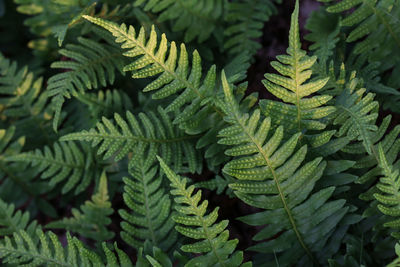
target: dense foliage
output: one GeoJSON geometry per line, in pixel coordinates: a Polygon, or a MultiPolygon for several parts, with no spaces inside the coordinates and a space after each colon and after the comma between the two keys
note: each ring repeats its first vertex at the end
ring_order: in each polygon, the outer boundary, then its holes
{"type": "Polygon", "coordinates": [[[0,266],[345,266],[400,266],[400,126],[396,125],[400,117],[400,2],[395,0],[312,0],[306,1],[248,0],[24,0],[0,1],[0,266]],[[267,23],[288,7],[293,12],[286,22],[287,51],[272,61],[263,56],[264,36],[273,34],[278,26],[267,23]],[[299,22],[299,16],[308,5],[318,7],[307,18],[306,23],[299,22]],[[269,68],[264,80],[257,80],[260,61],[269,68]]]}

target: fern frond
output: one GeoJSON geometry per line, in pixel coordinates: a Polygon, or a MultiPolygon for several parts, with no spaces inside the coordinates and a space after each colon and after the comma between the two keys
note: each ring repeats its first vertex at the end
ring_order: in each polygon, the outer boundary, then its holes
{"type": "Polygon", "coordinates": [[[61,182],[65,183],[62,189],[62,194],[66,194],[75,187],[75,194],[78,194],[87,188],[92,180],[96,175],[97,170],[95,158],[89,148],[84,146],[80,147],[76,143],[72,142],[55,142],[52,150],[46,145],[43,150],[36,149],[35,151],[20,153],[20,154],[7,157],[6,160],[10,162],[23,162],[30,163],[39,172],[42,179],[49,179],[48,185],[52,187],[61,182]]]}
{"type": "Polygon", "coordinates": [[[152,246],[156,246],[166,251],[170,249],[177,239],[177,232],[173,231],[174,223],[171,218],[172,212],[172,205],[168,195],[165,192],[162,185],[162,175],[159,173],[158,166],[154,166],[155,160],[155,155],[150,155],[145,161],[141,156],[137,156],[132,159],[132,165],[130,169],[130,176],[122,178],[125,183],[123,197],[126,206],[130,209],[130,211],[123,209],[118,211],[123,220],[121,223],[122,232],[120,237],[128,244],[137,249],[143,247],[145,240],[148,240],[152,246]]]}
{"type": "Polygon", "coordinates": [[[58,61],[51,64],[52,68],[68,70],[68,71],[56,74],[49,79],[47,89],[49,97],[53,97],[56,110],[53,126],[54,130],[57,127],[62,106],[65,98],[70,98],[72,94],[75,96],[79,93],[85,93],[86,89],[94,89],[114,83],[116,70],[124,75],[123,69],[124,61],[119,48],[109,44],[100,43],[90,39],[82,37],[78,37],[78,44],[67,44],[65,49],[58,50],[60,54],[70,59],[69,61],[58,61]]]}
{"type": "Polygon", "coordinates": [[[227,39],[224,43],[224,48],[227,49],[229,54],[238,54],[246,52],[251,59],[257,51],[261,47],[260,43],[255,40],[262,36],[262,31],[264,24],[272,15],[278,13],[274,4],[271,0],[258,0],[254,1],[246,0],[241,0],[237,1],[229,1],[227,4],[227,14],[225,19],[230,25],[223,31],[227,39]]]}
{"type": "Polygon", "coordinates": [[[375,193],[374,196],[378,201],[379,203],[377,207],[384,214],[394,218],[394,220],[390,220],[383,225],[390,228],[394,230],[391,234],[394,238],[400,239],[400,233],[398,230],[400,227],[399,211],[400,203],[399,195],[400,193],[400,179],[399,170],[388,163],[385,154],[384,150],[381,144],[378,145],[379,165],[382,170],[383,177],[382,177],[376,187],[381,191],[379,193],[375,193]]]}
{"type": "Polygon", "coordinates": [[[91,142],[93,147],[100,146],[97,153],[100,155],[104,153],[104,159],[107,159],[115,155],[115,160],[120,160],[129,153],[152,153],[155,151],[165,157],[168,162],[173,162],[179,171],[186,162],[190,172],[199,172],[201,169],[201,160],[191,141],[197,137],[185,135],[183,131],[172,125],[172,123],[167,113],[160,106],[157,113],[153,112],[143,113],[139,113],[140,122],[134,115],[128,111],[126,113],[126,120],[122,118],[118,113],[114,114],[115,123],[103,117],[102,122],[97,123],[96,128],[66,135],[61,138],[62,141],[75,140],[87,141],[91,142]]]}
{"type": "Polygon", "coordinates": [[[107,178],[105,172],[103,172],[100,178],[97,192],[92,197],[91,201],[86,201],[85,204],[80,207],[81,211],[73,208],[71,212],[72,212],[73,217],[51,222],[45,228],[56,229],[54,228],[65,229],[69,231],[78,233],[83,236],[90,238],[97,241],[104,241],[109,240],[114,237],[114,233],[109,231],[107,227],[111,222],[110,216],[113,212],[109,198],[107,184],[107,178]]]}
{"type": "Polygon", "coordinates": [[[150,11],[154,13],[158,13],[158,22],[172,21],[172,31],[185,31],[184,41],[189,42],[197,37],[199,43],[200,43],[208,39],[213,32],[218,22],[222,17],[224,9],[225,1],[221,0],[191,0],[181,1],[159,0],[136,0],[134,6],[143,6],[144,11],[150,11]]]}
{"type": "Polygon", "coordinates": [[[318,146],[329,141],[331,135],[321,134],[316,134],[312,135],[312,131],[319,131],[324,129],[327,125],[322,120],[330,114],[335,111],[334,107],[325,105],[332,97],[328,95],[321,95],[317,93],[326,85],[329,78],[323,78],[316,80],[308,81],[312,74],[311,68],[317,60],[316,56],[309,57],[301,48],[298,20],[298,6],[297,4],[292,15],[289,37],[289,46],[287,50],[288,55],[277,56],[278,61],[274,61],[270,64],[280,74],[265,74],[266,80],[262,80],[264,85],[268,91],[285,103],[265,99],[260,101],[260,106],[263,114],[271,119],[272,124],[276,126],[280,125],[284,126],[287,135],[291,135],[297,132],[301,132],[310,135],[307,131],[311,131],[310,142],[312,146],[318,146]]]}
{"type": "MultiPolygon", "coordinates": [[[[394,0],[385,1],[379,0],[341,0],[340,2],[330,5],[327,9],[328,12],[336,13],[340,13],[354,9],[352,12],[341,21],[341,26],[355,26],[347,38],[347,42],[352,42],[362,38],[376,31],[379,26],[383,27],[400,46],[400,41],[399,37],[395,35],[395,31],[391,28],[394,26],[389,23],[387,13],[389,13],[393,10],[394,0]]],[[[367,39],[363,42],[369,42],[367,43],[372,46],[371,39],[367,39]]],[[[319,0],[325,2],[332,2],[332,0],[327,1],[325,0],[319,0]]],[[[366,44],[362,45],[359,45],[359,47],[365,46],[366,44]]]]}
{"type": "Polygon", "coordinates": [[[218,207],[213,210],[210,214],[206,215],[208,203],[207,199],[200,204],[201,196],[201,190],[193,194],[195,188],[193,185],[186,188],[187,179],[180,177],[171,170],[161,158],[157,156],[162,169],[171,183],[172,189],[171,194],[175,196],[174,200],[177,204],[176,209],[180,215],[173,216],[173,220],[180,225],[176,226],[175,229],[182,234],[192,239],[201,240],[192,244],[184,245],[180,248],[185,252],[198,253],[206,253],[206,254],[195,258],[189,261],[185,266],[193,266],[200,263],[212,266],[216,265],[221,266],[251,266],[251,262],[242,264],[244,254],[240,251],[234,252],[238,242],[238,239],[229,240],[229,231],[225,230],[228,224],[228,219],[215,224],[218,217],[218,207]]]}
{"type": "Polygon", "coordinates": [[[11,264],[20,266],[27,265],[34,267],[43,266],[63,266],[68,267],[91,266],[97,266],[101,267],[108,266],[123,266],[134,267],[128,256],[114,244],[115,251],[117,252],[117,257],[103,242],[103,249],[106,256],[106,263],[102,260],[101,256],[85,248],[82,242],[75,238],[71,237],[68,232],[66,236],[68,246],[64,248],[56,235],[51,232],[44,233],[40,230],[36,230],[36,234],[40,241],[38,245],[34,244],[33,237],[24,231],[14,233],[13,238],[5,237],[4,241],[0,243],[0,258],[4,264],[11,264]]]}
{"type": "Polygon", "coordinates": [[[343,200],[328,201],[334,191],[335,187],[328,187],[316,192],[311,193],[316,183],[321,177],[326,164],[320,157],[308,162],[304,162],[307,151],[306,144],[297,150],[296,147],[301,133],[294,134],[283,144],[283,127],[279,126],[271,137],[267,137],[271,126],[271,120],[267,118],[260,120],[260,112],[257,108],[252,114],[242,113],[234,98],[229,84],[224,76],[221,76],[225,95],[224,110],[226,115],[225,120],[231,125],[219,133],[220,137],[219,143],[233,146],[224,153],[236,157],[223,167],[223,172],[236,178],[236,182],[229,185],[234,191],[235,195],[249,205],[267,210],[262,212],[240,218],[245,222],[252,225],[268,225],[255,236],[253,240],[271,240],[254,245],[251,249],[271,255],[277,254],[280,264],[290,265],[300,260],[307,262],[311,260],[315,261],[313,253],[321,250],[325,245],[330,235],[338,223],[348,210],[343,200]]]}
{"type": "Polygon", "coordinates": [[[380,74],[388,70],[392,72],[390,75],[391,86],[396,88],[400,85],[400,81],[395,73],[399,71],[397,60],[400,49],[400,29],[398,26],[399,22],[400,6],[396,0],[342,0],[338,2],[330,0],[329,1],[321,0],[319,1],[330,2],[330,4],[327,8],[327,12],[338,13],[348,13],[341,22],[341,26],[350,27],[351,30],[346,39],[347,42],[355,42],[353,53],[358,54],[365,54],[369,59],[367,60],[385,62],[380,68],[380,74]]]}
{"type": "Polygon", "coordinates": [[[8,235],[12,235],[12,234],[21,230],[25,230],[27,233],[32,234],[41,227],[38,225],[36,220],[31,222],[29,212],[23,212],[20,210],[15,210],[15,204],[8,204],[4,202],[4,201],[0,199],[0,236],[2,237],[8,235]]]}
{"type": "Polygon", "coordinates": [[[354,78],[350,79],[346,87],[339,96],[336,97],[335,106],[337,110],[333,124],[340,126],[337,136],[346,136],[353,140],[357,140],[362,141],[365,149],[370,154],[372,154],[372,147],[373,143],[371,138],[371,134],[379,129],[375,124],[378,114],[378,102],[374,100],[374,93],[363,94],[366,92],[366,88],[358,88],[359,84],[359,80],[353,75],[354,78]]]}
{"type": "Polygon", "coordinates": [[[178,124],[188,132],[193,133],[198,133],[210,128],[210,125],[217,123],[216,116],[223,116],[218,109],[213,105],[215,80],[216,76],[215,66],[212,66],[205,77],[202,82],[202,70],[200,54],[196,51],[193,52],[192,65],[190,69],[189,60],[185,45],[181,43],[180,52],[177,48],[175,42],[168,43],[165,34],[162,34],[160,42],[158,42],[158,36],[153,26],[148,38],[143,27],[136,34],[136,30],[131,26],[128,27],[124,24],[118,25],[104,20],[87,16],[83,16],[88,20],[104,28],[112,33],[116,38],[116,43],[122,43],[122,48],[128,48],[124,55],[128,57],[135,58],[132,63],[124,67],[124,71],[133,71],[132,78],[146,78],[158,76],[155,80],[148,84],[143,90],[144,92],[157,91],[151,96],[155,99],[163,99],[174,95],[173,101],[166,108],[166,112],[175,111],[179,114],[174,118],[174,123],[178,124]]]}

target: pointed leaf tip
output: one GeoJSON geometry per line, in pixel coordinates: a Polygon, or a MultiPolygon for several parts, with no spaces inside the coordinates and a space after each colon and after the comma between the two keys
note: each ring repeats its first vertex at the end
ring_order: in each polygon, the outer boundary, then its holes
{"type": "Polygon", "coordinates": [[[299,2],[300,1],[296,0],[295,7],[293,12],[291,16],[291,24],[289,34],[289,47],[290,47],[295,50],[300,49],[300,45],[299,28],[298,20],[299,14],[299,2]]]}

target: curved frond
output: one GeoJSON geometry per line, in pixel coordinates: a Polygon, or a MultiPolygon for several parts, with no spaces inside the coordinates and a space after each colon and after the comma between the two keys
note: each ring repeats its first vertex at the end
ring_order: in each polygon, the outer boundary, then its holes
{"type": "Polygon", "coordinates": [[[275,96],[283,101],[284,103],[266,99],[260,101],[260,106],[264,115],[271,118],[272,124],[276,126],[283,125],[288,136],[298,132],[305,133],[306,137],[309,137],[309,141],[312,146],[319,146],[329,141],[334,132],[329,135],[319,133],[313,134],[312,131],[319,131],[325,129],[326,125],[323,120],[330,114],[335,111],[335,107],[324,105],[333,97],[328,95],[322,95],[318,93],[328,82],[328,77],[310,81],[309,80],[312,74],[311,68],[317,60],[316,56],[309,57],[301,48],[298,20],[298,4],[292,15],[289,37],[289,46],[287,50],[288,55],[283,55],[277,56],[278,61],[274,61],[270,64],[280,74],[265,74],[265,79],[263,83],[267,90],[275,96]]]}
{"type": "Polygon", "coordinates": [[[42,179],[49,179],[48,184],[52,187],[61,182],[65,183],[61,191],[64,195],[74,188],[75,188],[75,194],[78,194],[87,188],[92,180],[96,175],[97,170],[96,163],[94,156],[88,147],[81,147],[72,141],[70,142],[55,142],[52,150],[46,145],[43,150],[36,149],[35,151],[19,153],[20,154],[7,157],[6,160],[10,162],[23,162],[30,163],[39,172],[42,179]]]}
{"type": "Polygon", "coordinates": [[[268,259],[273,264],[275,253],[281,264],[290,265],[300,260],[305,262],[324,261],[324,258],[316,259],[314,254],[323,248],[333,230],[349,209],[344,207],[345,201],[341,200],[328,201],[334,191],[335,187],[326,187],[317,192],[313,192],[315,184],[321,177],[325,168],[326,164],[321,157],[305,163],[307,146],[296,147],[301,133],[293,134],[288,140],[283,141],[284,128],[280,125],[270,137],[271,122],[269,118],[261,119],[259,109],[255,110],[251,115],[240,110],[234,98],[229,85],[223,75],[222,80],[225,94],[224,109],[226,115],[225,120],[231,125],[221,131],[219,143],[233,146],[224,153],[235,158],[225,165],[223,171],[237,179],[234,183],[229,185],[234,191],[235,195],[249,205],[267,210],[240,218],[249,225],[268,225],[253,238],[257,241],[270,240],[256,245],[250,249],[269,254],[268,259]]]}
{"type": "Polygon", "coordinates": [[[180,248],[185,252],[198,253],[204,254],[189,261],[185,266],[194,266],[200,264],[205,264],[209,266],[251,266],[251,262],[242,264],[243,258],[243,252],[240,251],[234,252],[238,242],[238,239],[229,240],[229,232],[226,228],[228,224],[228,220],[224,220],[216,224],[218,217],[218,207],[206,216],[208,201],[206,200],[200,203],[201,197],[201,189],[194,194],[195,186],[186,187],[187,179],[180,177],[171,170],[161,158],[157,156],[161,167],[170,181],[172,189],[171,194],[175,196],[174,200],[177,205],[175,208],[180,215],[173,216],[173,220],[178,224],[175,229],[182,234],[192,239],[199,240],[195,243],[184,245],[180,248]]]}
{"type": "Polygon", "coordinates": [[[100,146],[97,153],[107,159],[115,155],[115,160],[120,160],[130,153],[138,154],[143,153],[152,153],[155,151],[166,158],[169,162],[173,161],[178,171],[187,163],[190,172],[199,172],[202,168],[198,153],[195,149],[193,141],[197,137],[187,135],[177,127],[173,125],[167,113],[160,106],[157,113],[153,112],[141,113],[137,116],[135,116],[127,110],[125,120],[119,114],[115,113],[113,122],[103,117],[102,122],[98,122],[95,128],[63,136],[61,140],[65,141],[72,140],[78,140],[91,142],[93,147],[100,146]]]}
{"type": "Polygon", "coordinates": [[[169,250],[175,243],[177,239],[177,232],[173,231],[174,223],[171,218],[172,212],[172,204],[168,194],[164,191],[162,178],[157,165],[154,165],[155,161],[155,155],[151,155],[146,161],[140,156],[133,157],[130,172],[130,176],[122,178],[125,183],[123,197],[124,201],[129,210],[121,209],[119,213],[122,219],[121,226],[122,230],[121,237],[127,244],[137,249],[143,247],[145,240],[149,240],[151,245],[159,247],[165,251],[169,250]]]}

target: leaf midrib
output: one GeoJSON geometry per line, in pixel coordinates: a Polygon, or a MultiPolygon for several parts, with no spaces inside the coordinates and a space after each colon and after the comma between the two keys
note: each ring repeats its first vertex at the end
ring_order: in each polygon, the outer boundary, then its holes
{"type": "Polygon", "coordinates": [[[242,123],[236,112],[233,113],[237,122],[241,127],[243,131],[250,139],[256,146],[258,151],[262,156],[268,168],[270,168],[275,183],[278,191],[279,196],[283,205],[283,207],[287,214],[290,222],[298,240],[300,244],[310,258],[314,261],[314,258],[311,252],[305,243],[302,236],[298,229],[295,221],[291,211],[287,203],[276,173],[274,169],[271,165],[269,158],[266,154],[262,147],[257,140],[253,137],[251,133],[248,132],[246,127],[242,123]]]}
{"type": "MultiPolygon", "coordinates": [[[[148,52],[145,46],[142,46],[140,42],[139,42],[134,38],[133,38],[125,32],[121,30],[119,26],[113,26],[113,29],[118,32],[125,37],[125,39],[130,41],[132,42],[143,51],[145,52],[145,55],[150,57],[154,63],[155,63],[162,67],[162,69],[170,75],[174,77],[175,80],[178,80],[184,84],[186,88],[190,88],[194,92],[197,94],[200,99],[204,100],[205,98],[194,85],[190,83],[187,79],[185,79],[180,76],[174,71],[170,70],[164,63],[164,62],[158,60],[156,56],[152,53],[148,52]]],[[[222,118],[224,117],[223,113],[214,106],[216,105],[211,105],[211,108],[222,118]]],[[[169,40],[168,43],[170,43],[169,40]]]]}

